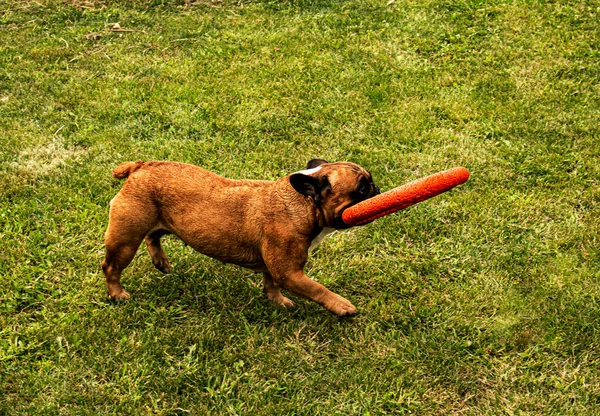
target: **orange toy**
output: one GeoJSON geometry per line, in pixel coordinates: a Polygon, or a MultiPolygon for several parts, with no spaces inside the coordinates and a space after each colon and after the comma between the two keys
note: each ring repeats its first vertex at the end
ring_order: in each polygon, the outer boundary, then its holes
{"type": "Polygon", "coordinates": [[[455,167],[408,183],[361,202],[345,210],[342,215],[343,221],[348,225],[354,226],[359,225],[363,225],[376,219],[395,212],[438,195],[451,189],[467,181],[470,175],[469,171],[463,167],[455,167]]]}

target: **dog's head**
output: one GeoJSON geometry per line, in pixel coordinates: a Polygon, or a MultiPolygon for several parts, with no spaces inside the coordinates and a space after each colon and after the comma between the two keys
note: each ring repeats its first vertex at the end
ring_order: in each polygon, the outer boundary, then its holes
{"type": "Polygon", "coordinates": [[[338,229],[350,228],[342,219],[342,214],[345,209],[380,193],[379,189],[375,184],[370,173],[361,167],[351,162],[342,162],[330,163],[320,159],[313,159],[308,162],[306,170],[292,174],[289,179],[292,186],[299,193],[311,198],[322,211],[325,217],[326,226],[338,229]]]}

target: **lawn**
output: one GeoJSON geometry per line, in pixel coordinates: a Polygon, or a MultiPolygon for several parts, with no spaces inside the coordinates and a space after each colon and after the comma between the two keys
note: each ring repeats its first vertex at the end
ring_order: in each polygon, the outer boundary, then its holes
{"type": "Polygon", "coordinates": [[[469,414],[600,415],[600,5],[599,1],[453,0],[303,0],[225,1],[0,0],[0,415],[206,414],[281,415],[469,414]],[[155,270],[146,251],[141,249],[122,279],[133,298],[117,305],[108,301],[101,268],[109,202],[122,185],[110,173],[120,161],[163,159],[193,163],[232,178],[275,179],[301,169],[311,157],[354,161],[368,169],[383,190],[458,165],[471,170],[471,180],[452,191],[371,224],[331,235],[311,254],[306,274],[347,298],[360,310],[355,318],[339,319],[315,303],[291,296],[297,305],[288,311],[265,300],[260,275],[204,257],[172,237],[163,240],[174,271],[166,276],[155,270]]]}

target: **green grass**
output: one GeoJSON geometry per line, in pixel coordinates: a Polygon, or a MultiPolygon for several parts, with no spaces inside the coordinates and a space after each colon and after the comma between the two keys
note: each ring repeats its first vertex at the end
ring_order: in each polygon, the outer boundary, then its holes
{"type": "Polygon", "coordinates": [[[299,414],[472,414],[600,414],[600,187],[600,5],[597,1],[453,0],[399,0],[387,6],[385,0],[285,0],[202,2],[184,8],[183,1],[0,1],[0,402],[0,414],[299,414]],[[161,276],[142,249],[122,279],[133,299],[119,306],[108,302],[100,266],[109,202],[122,184],[111,178],[111,169],[122,160],[167,159],[197,164],[229,177],[274,179],[302,168],[311,157],[355,161],[370,170],[383,190],[453,166],[464,165],[473,173],[469,182],[453,191],[372,224],[329,237],[310,258],[307,274],[353,302],[360,311],[354,319],[338,319],[314,303],[295,298],[294,310],[281,310],[264,300],[259,275],[203,257],[175,239],[166,239],[166,249],[175,271],[161,276]],[[109,27],[116,22],[133,33],[112,33],[109,27]]]}

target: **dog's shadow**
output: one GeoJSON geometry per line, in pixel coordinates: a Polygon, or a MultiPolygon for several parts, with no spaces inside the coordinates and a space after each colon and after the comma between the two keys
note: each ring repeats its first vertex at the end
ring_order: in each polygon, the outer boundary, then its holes
{"type": "Polygon", "coordinates": [[[209,258],[182,259],[178,262],[176,257],[172,255],[172,273],[164,274],[153,268],[149,257],[144,253],[134,266],[137,271],[134,276],[129,276],[131,280],[125,283],[131,295],[130,301],[146,304],[152,308],[162,308],[184,310],[187,317],[205,318],[206,316],[224,314],[241,317],[248,323],[271,325],[275,321],[304,321],[309,318],[335,322],[345,318],[338,318],[316,303],[289,293],[284,293],[296,303],[292,308],[285,308],[269,301],[263,291],[262,275],[233,265],[224,264],[209,258]]]}

